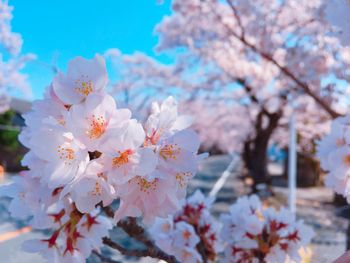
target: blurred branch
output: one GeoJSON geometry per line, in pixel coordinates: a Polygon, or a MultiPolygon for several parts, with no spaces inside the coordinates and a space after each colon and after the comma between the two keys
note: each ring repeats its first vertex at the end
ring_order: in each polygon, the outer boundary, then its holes
{"type": "MultiPolygon", "coordinates": [[[[158,247],[156,245],[147,235],[145,229],[141,226],[137,224],[136,218],[130,217],[129,216],[126,220],[122,220],[117,223],[117,226],[120,228],[131,237],[143,244],[146,248],[141,250],[137,250],[129,249],[125,248],[119,244],[106,237],[103,239],[103,243],[108,246],[119,251],[122,254],[127,256],[144,257],[150,257],[160,259],[165,261],[169,263],[179,263],[174,256],[169,255],[163,251],[158,247]]],[[[103,210],[108,217],[114,217],[114,211],[109,207],[104,207],[103,210]]]]}
{"type": "Polygon", "coordinates": [[[137,250],[129,249],[125,248],[116,242],[106,237],[103,238],[103,243],[111,248],[112,248],[119,251],[122,254],[126,256],[142,257],[146,257],[150,255],[149,254],[147,250],[137,250]]]}
{"type": "MultiPolygon", "coordinates": [[[[214,11],[218,19],[226,28],[230,34],[240,41],[243,44],[254,52],[260,55],[261,57],[275,65],[285,75],[300,87],[307,94],[315,100],[333,119],[342,116],[332,109],[329,104],[311,90],[307,83],[305,83],[292,73],[287,67],[283,66],[276,60],[272,56],[272,55],[261,50],[256,46],[247,41],[245,37],[236,33],[233,29],[226,24],[227,23],[222,23],[222,19],[221,15],[214,11]]],[[[236,17],[237,12],[230,0],[226,0],[226,1],[236,17]]]]}
{"type": "Polygon", "coordinates": [[[227,0],[228,5],[229,5],[232,10],[237,22],[239,27],[241,31],[241,33],[240,37],[243,39],[245,39],[245,31],[240,17],[238,11],[235,7],[233,3],[232,4],[231,0],[227,0]]]}

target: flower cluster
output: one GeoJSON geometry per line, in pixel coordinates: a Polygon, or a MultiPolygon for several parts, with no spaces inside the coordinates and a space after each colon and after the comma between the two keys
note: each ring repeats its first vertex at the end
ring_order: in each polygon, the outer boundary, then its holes
{"type": "Polygon", "coordinates": [[[347,198],[348,202],[350,201],[349,177],[350,173],[350,116],[336,118],[332,123],[330,133],[324,137],[321,141],[318,142],[317,154],[321,162],[321,166],[324,170],[329,172],[326,178],[326,185],[334,189],[338,193],[342,195],[347,198]]]}
{"type": "Polygon", "coordinates": [[[77,210],[71,198],[67,197],[60,198],[61,189],[51,190],[40,182],[39,178],[33,176],[32,171],[26,171],[21,173],[19,177],[14,177],[14,183],[2,187],[0,195],[7,195],[13,199],[9,207],[9,211],[14,218],[23,219],[31,218],[31,224],[34,229],[51,229],[51,235],[47,239],[37,240],[29,240],[23,243],[23,249],[28,252],[39,253],[46,258],[48,262],[85,262],[85,258],[89,257],[92,250],[97,249],[102,245],[102,237],[108,236],[108,232],[112,227],[110,220],[99,214],[99,210],[95,209],[89,213],[84,214],[77,210]]]}
{"type": "Polygon", "coordinates": [[[230,207],[230,213],[222,215],[221,219],[223,226],[221,233],[221,238],[226,242],[224,262],[234,263],[241,262],[267,262],[272,263],[285,262],[287,258],[297,262],[301,260],[298,250],[305,246],[310,242],[313,232],[310,228],[304,225],[302,221],[296,221],[294,215],[284,208],[277,212],[273,208],[263,209],[260,201],[257,196],[241,197],[235,204],[230,207]]]}
{"type": "Polygon", "coordinates": [[[151,227],[150,232],[158,247],[168,254],[173,255],[181,262],[191,263],[195,263],[202,262],[202,258],[197,249],[197,245],[199,244],[200,240],[193,226],[183,221],[175,222],[174,221],[173,217],[169,216],[167,219],[159,218],[156,219],[154,225],[151,227]]]}
{"type": "Polygon", "coordinates": [[[160,105],[156,103],[152,104],[151,114],[143,125],[131,117],[131,112],[127,109],[119,109],[111,96],[106,93],[108,78],[105,63],[102,57],[97,55],[91,61],[80,57],[69,62],[67,74],[60,72],[55,76],[45,95],[45,99],[33,103],[32,111],[24,115],[26,126],[21,133],[19,139],[29,150],[22,162],[30,170],[25,172],[11,185],[1,191],[13,199],[9,209],[14,217],[25,218],[31,217],[33,228],[48,228],[54,230],[50,239],[37,241],[35,246],[24,246],[31,251],[39,251],[50,260],[65,261],[78,261],[87,257],[93,249],[101,245],[101,237],[106,236],[111,226],[107,219],[97,214],[96,207],[109,205],[115,200],[119,200],[119,206],[115,214],[115,223],[127,216],[137,217],[143,216],[143,223],[151,223],[155,217],[166,217],[181,207],[181,200],[185,198],[187,184],[197,170],[199,141],[197,134],[188,128],[191,123],[188,117],[178,115],[176,102],[171,96],[160,105]]]}
{"type": "Polygon", "coordinates": [[[162,219],[158,218],[151,229],[151,233],[158,246],[169,254],[174,255],[180,262],[193,263],[203,262],[202,258],[212,261],[216,260],[217,253],[221,251],[222,247],[219,238],[219,226],[210,213],[209,209],[213,201],[211,198],[206,198],[199,190],[185,201],[181,209],[174,216],[170,216],[166,219],[162,219]]]}

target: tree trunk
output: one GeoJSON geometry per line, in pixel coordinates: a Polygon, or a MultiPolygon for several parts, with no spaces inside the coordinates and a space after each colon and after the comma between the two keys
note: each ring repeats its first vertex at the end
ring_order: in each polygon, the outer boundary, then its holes
{"type": "MultiPolygon", "coordinates": [[[[315,159],[312,155],[306,153],[298,152],[297,155],[297,187],[310,187],[315,186],[319,183],[320,179],[320,175],[321,173],[319,161],[315,159]]],[[[287,157],[284,162],[284,175],[285,179],[288,179],[288,161],[289,157],[287,154],[287,157]]],[[[285,148],[286,152],[288,152],[288,148],[285,148]]]]}
{"type": "Polygon", "coordinates": [[[253,191],[256,192],[258,184],[268,184],[270,181],[269,175],[267,170],[268,158],[267,152],[270,138],[277,127],[280,119],[282,115],[281,111],[271,114],[263,111],[258,114],[255,126],[255,137],[247,140],[244,144],[244,150],[243,148],[242,158],[249,175],[253,180],[253,191]],[[268,121],[266,127],[263,127],[263,117],[266,117],[268,121]]]}

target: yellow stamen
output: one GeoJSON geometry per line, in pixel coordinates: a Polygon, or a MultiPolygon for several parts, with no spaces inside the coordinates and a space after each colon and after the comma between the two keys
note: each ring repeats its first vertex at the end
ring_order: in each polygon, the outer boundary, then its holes
{"type": "Polygon", "coordinates": [[[64,117],[62,116],[60,116],[57,120],[59,124],[62,124],[60,125],[64,126],[66,122],[65,121],[64,117]]]}
{"type": "Polygon", "coordinates": [[[182,232],[182,235],[185,240],[188,240],[191,236],[191,232],[190,232],[187,230],[186,230],[182,232]]]}
{"type": "Polygon", "coordinates": [[[57,150],[60,159],[64,160],[64,163],[70,165],[73,160],[75,159],[75,153],[73,149],[72,148],[62,147],[64,146],[59,146],[57,150]]]}
{"type": "Polygon", "coordinates": [[[349,154],[345,156],[343,162],[344,160],[345,165],[350,166],[350,154],[349,154]]]}
{"type": "Polygon", "coordinates": [[[180,148],[176,145],[178,144],[169,144],[171,145],[166,145],[161,148],[160,152],[160,156],[165,160],[171,159],[176,160],[177,158],[177,156],[180,152],[180,148]]]}
{"type": "MultiPolygon", "coordinates": [[[[80,80],[77,80],[76,83],[75,91],[80,94],[85,95],[83,96],[88,96],[93,90],[93,84],[91,80],[84,81],[80,80]]],[[[86,79],[89,76],[85,76],[86,79]]],[[[83,75],[82,77],[84,77],[83,75]]]]}
{"type": "Polygon", "coordinates": [[[168,223],[166,223],[162,225],[162,229],[164,232],[168,232],[170,229],[170,224],[168,223]]]}
{"type": "Polygon", "coordinates": [[[102,189],[101,185],[97,182],[95,184],[94,190],[93,188],[92,195],[94,196],[101,195],[102,193],[102,189]]]}
{"type": "Polygon", "coordinates": [[[154,180],[150,182],[143,178],[139,177],[137,177],[137,183],[139,186],[141,191],[148,194],[157,189],[158,179],[154,179],[154,180]]]}
{"type": "Polygon", "coordinates": [[[185,172],[181,173],[177,173],[175,177],[181,188],[182,187],[186,187],[188,180],[192,177],[192,173],[188,172],[185,172]]]}
{"type": "Polygon", "coordinates": [[[90,139],[96,139],[102,136],[106,129],[106,122],[103,116],[98,116],[97,118],[94,114],[93,116],[90,125],[90,129],[87,133],[90,139]]]}
{"type": "Polygon", "coordinates": [[[121,167],[123,165],[127,164],[129,162],[129,158],[132,153],[133,153],[132,150],[127,150],[123,152],[119,152],[120,156],[118,157],[113,158],[113,166],[117,167],[121,167]]]}

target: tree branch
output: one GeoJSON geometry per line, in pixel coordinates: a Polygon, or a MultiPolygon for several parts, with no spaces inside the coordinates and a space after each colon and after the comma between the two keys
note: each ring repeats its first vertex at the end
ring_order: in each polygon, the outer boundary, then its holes
{"type": "Polygon", "coordinates": [[[119,244],[106,237],[104,238],[103,239],[103,243],[108,246],[114,249],[119,251],[122,254],[127,256],[142,257],[150,257],[160,259],[165,261],[169,263],[179,263],[174,256],[169,255],[164,252],[157,247],[156,246],[152,247],[146,247],[148,248],[142,250],[134,249],[129,249],[125,248],[119,244]]]}
{"type": "Polygon", "coordinates": [[[107,216],[111,218],[114,218],[114,212],[112,208],[110,206],[102,207],[102,202],[101,205],[102,209],[107,216]]]}
{"type": "Polygon", "coordinates": [[[116,242],[111,240],[110,238],[104,237],[103,239],[103,243],[108,246],[114,249],[119,251],[122,254],[127,256],[142,257],[147,257],[148,255],[148,251],[146,250],[137,250],[129,249],[125,248],[116,242]]]}
{"type": "MultiPolygon", "coordinates": [[[[281,65],[271,55],[260,50],[254,45],[248,42],[244,36],[238,34],[230,27],[224,23],[223,24],[230,33],[243,44],[259,55],[266,60],[270,62],[280,69],[282,73],[283,73],[301,88],[304,92],[315,100],[333,119],[342,116],[332,109],[329,104],[311,90],[309,86],[305,83],[296,77],[288,68],[281,65]]],[[[230,0],[226,0],[226,1],[236,17],[236,10],[232,4],[230,0]]],[[[221,16],[216,13],[219,19],[221,20],[221,16]]]]}
{"type": "Polygon", "coordinates": [[[241,31],[241,33],[240,37],[243,39],[245,39],[245,31],[240,17],[238,11],[235,7],[231,1],[232,0],[227,0],[228,5],[229,5],[233,12],[239,27],[241,31]]]}
{"type": "MultiPolygon", "coordinates": [[[[125,248],[119,244],[106,237],[103,239],[103,243],[108,246],[112,248],[117,250],[124,255],[128,256],[143,257],[150,257],[160,259],[165,261],[169,263],[179,263],[174,256],[168,254],[163,251],[148,237],[146,232],[144,228],[137,224],[136,218],[129,217],[125,220],[122,220],[117,223],[117,226],[121,228],[127,234],[131,237],[143,244],[147,248],[142,250],[134,250],[125,248]]],[[[109,207],[103,207],[104,213],[109,217],[113,218],[114,214],[113,210],[109,207]]]]}

